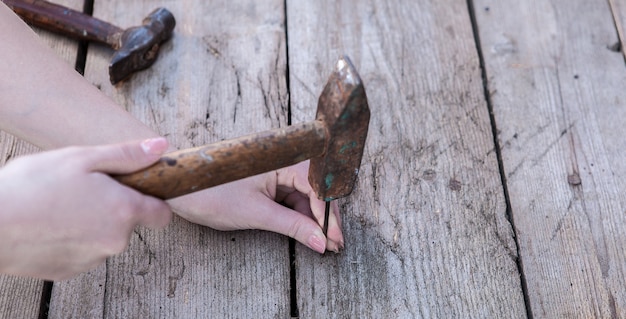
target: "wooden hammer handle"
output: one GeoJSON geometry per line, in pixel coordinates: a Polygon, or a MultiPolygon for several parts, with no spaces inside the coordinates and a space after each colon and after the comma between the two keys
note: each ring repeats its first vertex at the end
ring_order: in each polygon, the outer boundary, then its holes
{"type": "Polygon", "coordinates": [[[316,156],[321,156],[325,151],[328,131],[322,121],[314,121],[259,133],[195,148],[178,151],[166,154],[154,165],[143,170],[127,175],[119,175],[114,177],[118,181],[143,193],[164,199],[173,198],[214,186],[288,166],[316,156]]]}
{"type": "Polygon", "coordinates": [[[113,25],[78,11],[42,0],[1,0],[24,20],[29,23],[47,30],[76,38],[82,40],[95,41],[110,45],[113,49],[118,49],[118,39],[123,30],[113,25]]]}

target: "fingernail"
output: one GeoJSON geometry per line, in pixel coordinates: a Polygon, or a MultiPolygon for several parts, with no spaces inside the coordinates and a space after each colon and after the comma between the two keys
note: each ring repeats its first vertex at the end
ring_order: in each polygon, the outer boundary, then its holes
{"type": "Polygon", "coordinates": [[[141,142],[141,146],[144,152],[149,155],[159,155],[163,154],[166,150],[168,146],[167,140],[165,138],[161,137],[156,137],[158,138],[153,138],[147,139],[141,142]]]}
{"type": "Polygon", "coordinates": [[[309,247],[318,252],[323,254],[325,251],[325,243],[321,238],[314,234],[309,237],[308,242],[309,247]]]}

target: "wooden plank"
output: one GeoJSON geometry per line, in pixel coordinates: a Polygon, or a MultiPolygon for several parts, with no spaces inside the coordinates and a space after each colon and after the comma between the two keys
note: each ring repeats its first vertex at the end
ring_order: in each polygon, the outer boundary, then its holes
{"type": "Polygon", "coordinates": [[[608,46],[608,48],[612,50],[617,52],[621,52],[626,62],[626,51],[622,48],[625,44],[626,38],[626,3],[622,0],[608,0],[609,4],[611,10],[619,41],[615,43],[608,46]]]}
{"type": "Polygon", "coordinates": [[[626,93],[623,88],[626,78],[623,56],[609,48],[618,40],[608,3],[602,0],[552,1],[481,1],[476,1],[476,13],[497,126],[514,221],[532,314],[536,318],[620,318],[626,315],[626,286],[624,281],[626,269],[625,200],[626,184],[622,178],[626,173],[623,121],[626,117],[626,93]]]}
{"type": "Polygon", "coordinates": [[[342,254],[321,257],[299,246],[297,250],[298,305],[302,318],[442,318],[491,317],[520,318],[526,315],[520,279],[516,264],[517,254],[511,226],[508,221],[487,106],[484,97],[479,63],[466,1],[343,1],[290,1],[287,6],[290,90],[294,122],[308,120],[316,106],[317,98],[338,56],[344,53],[352,58],[365,84],[372,113],[368,140],[356,190],[349,198],[341,200],[346,247],[342,254]]]}
{"type": "MultiPolygon", "coordinates": [[[[195,146],[287,124],[286,56],[283,1],[268,1],[259,6],[254,0],[191,1],[183,2],[159,1],[95,1],[94,15],[122,26],[137,25],[151,11],[162,4],[172,11],[177,20],[174,38],[161,48],[159,59],[151,68],[135,75],[131,80],[114,87],[108,83],[107,67],[112,51],[99,46],[91,46],[86,67],[86,77],[134,115],[168,138],[170,142],[180,148],[195,146]]],[[[107,261],[107,265],[72,281],[54,286],[50,318],[91,317],[96,313],[108,318],[240,318],[253,316],[264,318],[289,316],[289,269],[288,242],[285,237],[264,232],[219,232],[192,224],[178,218],[163,231],[136,230],[128,251],[107,261]]]]}
{"type": "Polygon", "coordinates": [[[36,318],[39,312],[43,283],[41,280],[31,279],[5,275],[0,275],[0,288],[3,292],[0,296],[0,317],[5,318],[36,318]]]}
{"type": "MultiPolygon", "coordinates": [[[[0,318],[36,318],[39,313],[42,294],[43,281],[38,279],[14,277],[0,274],[0,312],[0,318]]],[[[39,152],[38,148],[5,132],[0,131],[0,167],[5,165],[11,159],[19,156],[39,152]]],[[[52,48],[52,50],[64,59],[73,67],[76,61],[77,49],[77,42],[55,34],[37,28],[33,28],[39,35],[42,41],[52,48]]],[[[83,2],[72,0],[56,1],[56,2],[82,11],[83,2]]]]}

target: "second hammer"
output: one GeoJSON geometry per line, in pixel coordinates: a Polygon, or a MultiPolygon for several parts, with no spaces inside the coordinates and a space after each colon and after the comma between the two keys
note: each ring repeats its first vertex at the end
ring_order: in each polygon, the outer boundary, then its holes
{"type": "Polygon", "coordinates": [[[115,84],[127,78],[135,72],[150,67],[157,58],[160,45],[171,37],[176,23],[173,14],[164,8],[158,8],[149,14],[143,21],[142,25],[124,29],[91,16],[50,2],[38,0],[1,0],[28,23],[50,31],[58,33],[81,40],[92,41],[105,44],[116,50],[109,65],[109,75],[111,83],[115,84]]]}

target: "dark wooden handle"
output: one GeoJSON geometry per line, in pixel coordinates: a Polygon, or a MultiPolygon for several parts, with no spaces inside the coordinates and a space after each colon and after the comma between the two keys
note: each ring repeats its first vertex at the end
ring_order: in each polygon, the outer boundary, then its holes
{"type": "Polygon", "coordinates": [[[123,30],[113,25],[80,12],[55,4],[46,1],[36,0],[1,0],[25,21],[31,24],[51,31],[83,40],[95,41],[107,44],[117,50],[119,36],[123,30]]]}
{"type": "Polygon", "coordinates": [[[141,171],[126,175],[114,176],[118,181],[143,193],[164,199],[173,198],[214,186],[295,164],[310,158],[322,155],[325,151],[327,136],[326,126],[320,120],[296,125],[290,126],[284,129],[277,129],[195,148],[165,154],[156,164],[141,171]]]}

